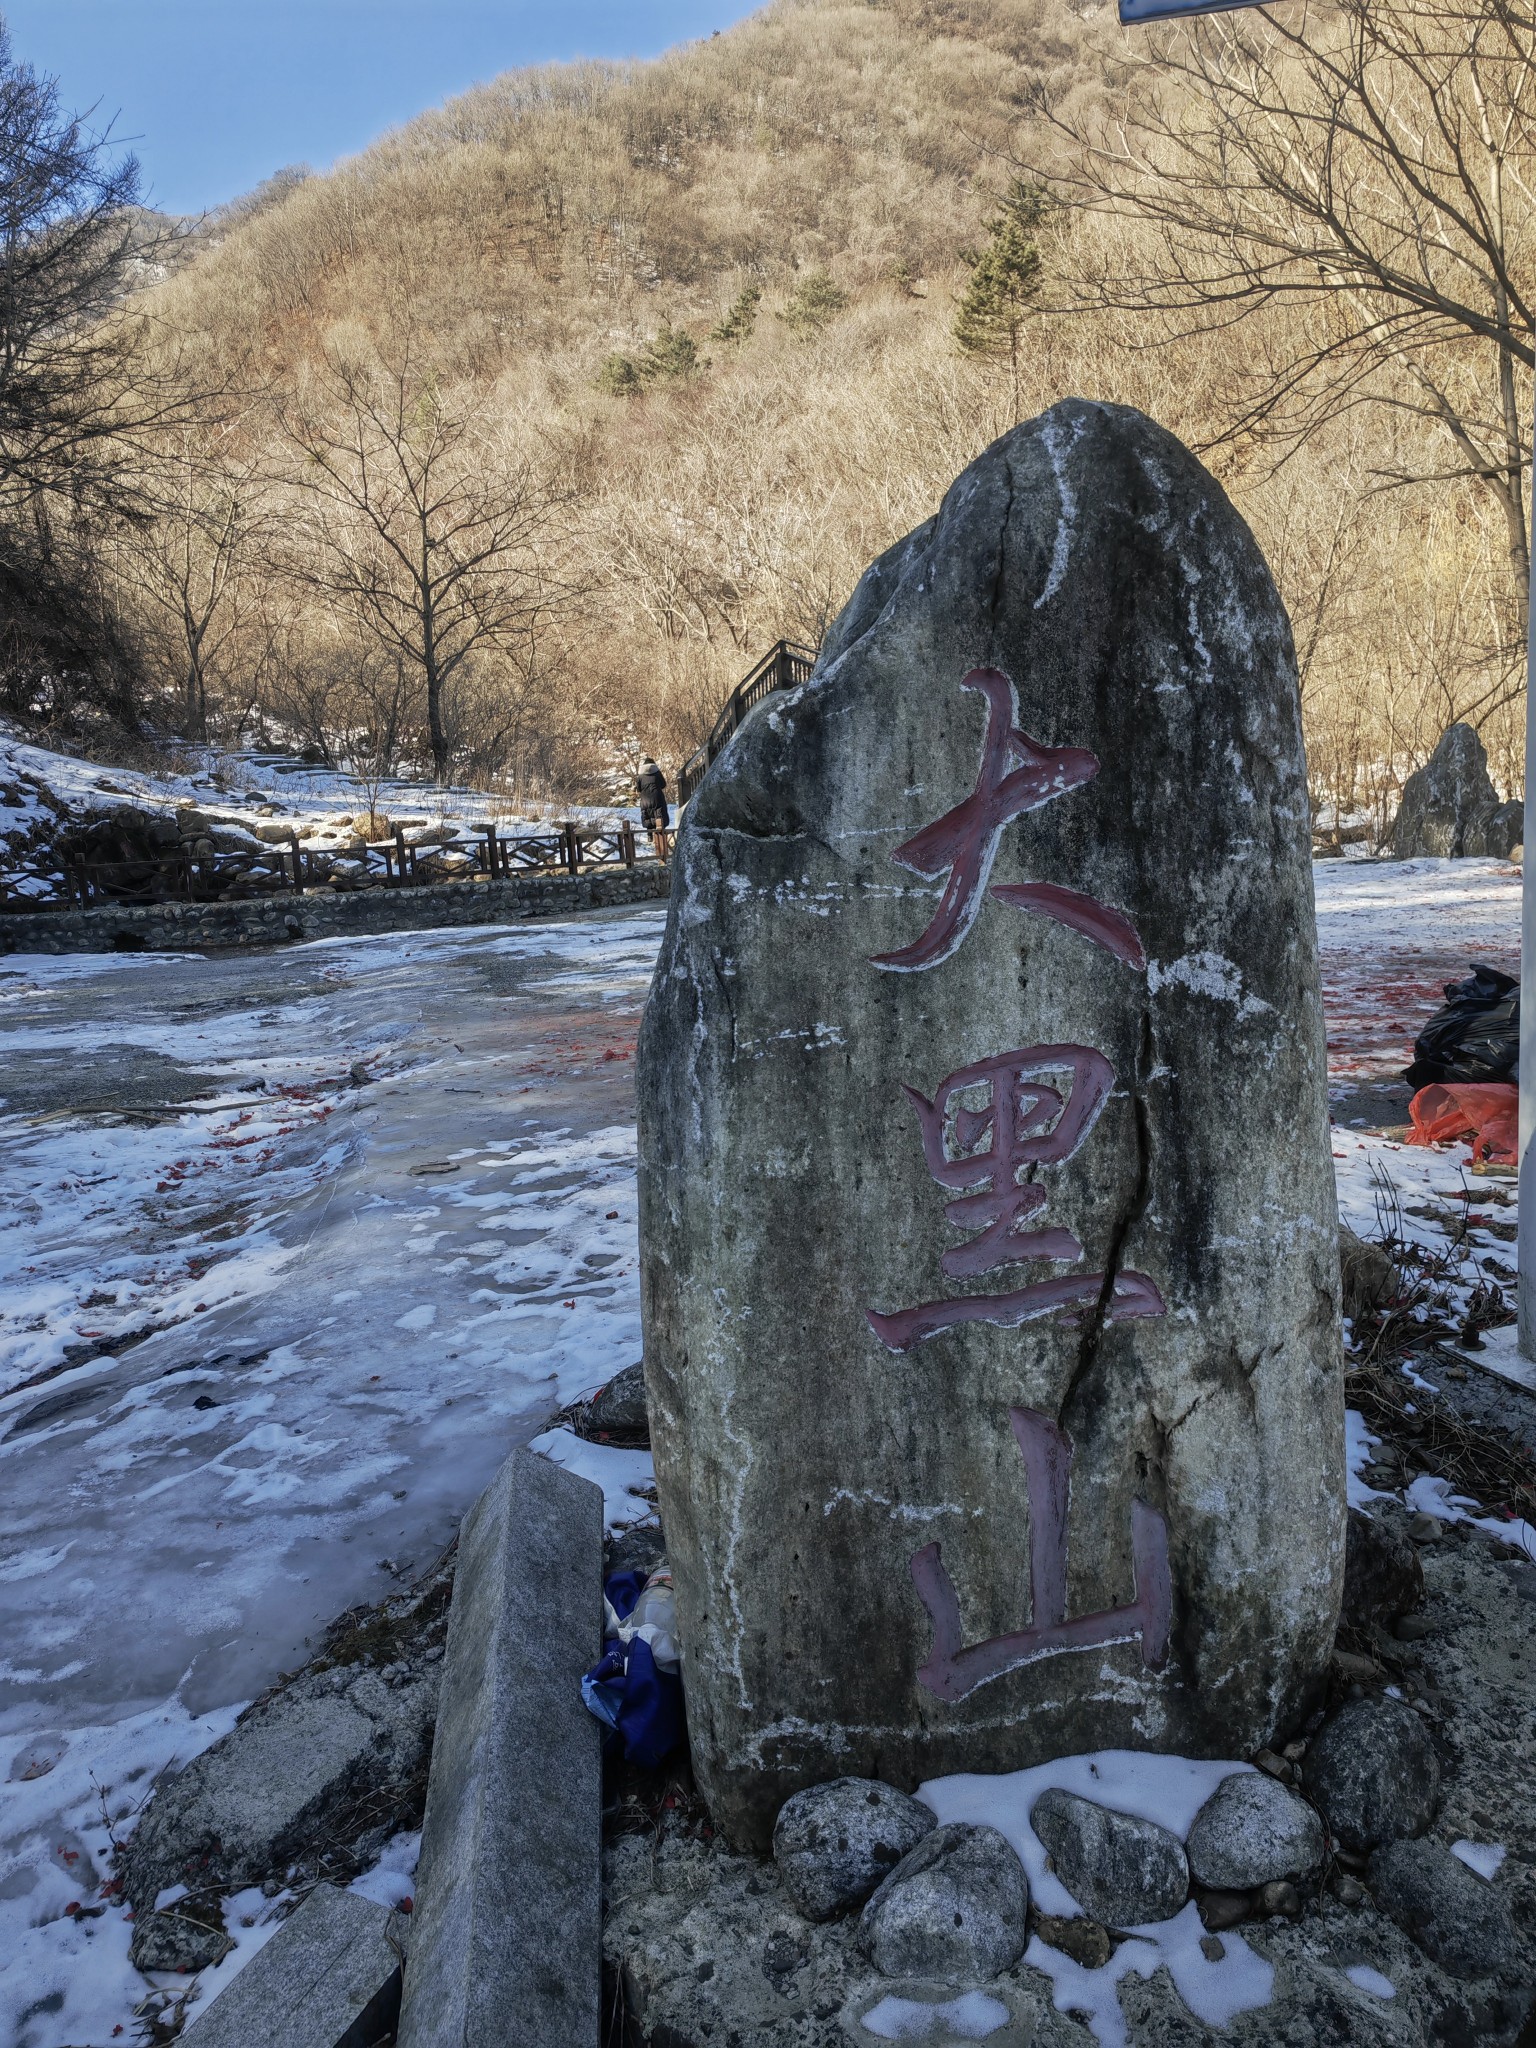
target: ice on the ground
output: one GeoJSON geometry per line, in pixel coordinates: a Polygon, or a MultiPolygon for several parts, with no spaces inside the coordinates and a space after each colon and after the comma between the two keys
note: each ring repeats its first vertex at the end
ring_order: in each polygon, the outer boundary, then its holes
{"type": "Polygon", "coordinates": [[[1359,956],[1367,963],[1393,951],[1464,952],[1469,964],[1484,955],[1478,950],[1520,945],[1521,871],[1498,859],[1427,858],[1374,862],[1366,866],[1330,861],[1313,863],[1313,881],[1320,949],[1359,956]]]}
{"type": "Polygon", "coordinates": [[[1503,1845],[1476,1843],[1463,1839],[1452,1843],[1450,1852],[1483,1879],[1492,1880],[1502,1865],[1508,1852],[1503,1845]]]}
{"type": "Polygon", "coordinates": [[[1381,1440],[1369,1432],[1359,1411],[1345,1409],[1345,1452],[1348,1506],[1363,1510],[1372,1500],[1395,1498],[1393,1494],[1372,1488],[1362,1477],[1364,1467],[1372,1461],[1372,1452],[1381,1440]]]}
{"type": "Polygon", "coordinates": [[[125,1838],[158,1773],[183,1764],[234,1725],[240,1702],[197,1717],[174,1700],[98,1725],[78,1725],[54,1732],[44,1744],[28,1733],[0,1734],[0,1805],[4,1832],[0,1847],[0,2039],[10,2048],[48,2048],[49,2043],[94,2048],[130,2033],[133,2011],[150,1987],[127,1959],[132,1924],[110,1888],[113,1840],[125,1838]]]}
{"type": "Polygon", "coordinates": [[[589,1442],[563,1426],[533,1437],[527,1448],[562,1468],[597,1484],[603,1490],[605,1533],[612,1533],[632,1526],[654,1514],[655,1471],[651,1452],[589,1442]]]}
{"type": "Polygon", "coordinates": [[[1454,1493],[1446,1479],[1421,1473],[1406,1490],[1403,1497],[1406,1505],[1414,1512],[1428,1514],[1446,1523],[1465,1523],[1521,1552],[1536,1562],[1536,1528],[1522,1518],[1480,1515],[1474,1511],[1481,1505],[1466,1496],[1454,1493]]]}
{"type": "MultiPolygon", "coordinates": [[[[1078,1917],[1083,1910],[1050,1867],[1045,1849],[1029,1822],[1034,1805],[1047,1789],[1060,1789],[1109,1808],[1159,1824],[1184,1840],[1201,1807],[1228,1775],[1252,1772],[1251,1764],[1119,1750],[1065,1757],[1011,1774],[958,1774],[925,1782],[916,1793],[942,1823],[967,1822],[998,1828],[1018,1853],[1028,1875],[1031,1899],[1043,1914],[1078,1917]]],[[[1024,1959],[1050,1977],[1057,2011],[1083,2010],[1102,2048],[1120,2048],[1127,2036],[1116,1987],[1129,1970],[1147,1978],[1164,1965],[1190,2011],[1211,2026],[1225,2027],[1238,2013],[1269,2003],[1274,1971],[1238,1934],[1222,1934],[1223,1956],[1213,1962],[1199,1946],[1205,1931],[1193,1902],[1172,1919],[1129,1930],[1136,1938],[1123,1943],[1105,1965],[1092,1971],[1034,1937],[1024,1959]]]]}
{"type": "Polygon", "coordinates": [[[396,1909],[413,1900],[415,1877],[421,1850],[421,1831],[398,1832],[384,1847],[375,1864],[351,1882],[349,1889],[383,1906],[396,1909]]]}
{"type": "Polygon", "coordinates": [[[1361,1964],[1347,1967],[1344,1974],[1352,1984],[1383,2000],[1393,1999],[1396,1994],[1396,1988],[1391,1979],[1370,1966],[1361,1964]]]}
{"type": "MultiPolygon", "coordinates": [[[[0,1952],[0,2041],[16,2048],[94,2048],[130,2034],[146,1982],[128,1966],[124,1909],[98,1893],[111,1865],[92,1770],[126,1831],[156,1772],[204,1747],[348,1605],[381,1598],[428,1568],[508,1451],[639,1355],[632,1071],[634,1035],[665,913],[293,946],[278,955],[37,957],[0,960],[0,1089],[31,1062],[31,1107],[0,1110],[7,1228],[0,1236],[0,1484],[8,1509],[0,1546],[0,1781],[0,1952]],[[100,1074],[104,1039],[151,1063],[149,1112],[69,1107],[100,1074]],[[79,1840],[89,1852],[90,1886],[55,1853],[79,1840]],[[168,1086],[187,1067],[211,1090],[183,1103],[168,1086]]],[[[230,1919],[238,1949],[200,1983],[206,1997],[265,1936],[230,1919]]],[[[373,1881],[396,1893],[410,1873],[384,1858],[373,1881]]]]}

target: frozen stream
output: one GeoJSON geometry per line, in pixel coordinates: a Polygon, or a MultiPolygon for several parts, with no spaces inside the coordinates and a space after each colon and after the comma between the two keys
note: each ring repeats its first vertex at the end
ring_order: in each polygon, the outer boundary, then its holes
{"type": "MultiPolygon", "coordinates": [[[[0,959],[0,1494],[0,1813],[0,1944],[80,1897],[59,1843],[84,1835],[93,1775],[120,1785],[202,1745],[336,1613],[426,1568],[510,1448],[537,1433],[551,1409],[638,1358],[632,1047],[664,915],[660,909],[541,925],[328,942],[257,955],[0,959]]],[[[0,1965],[0,2043],[50,1981],[0,1965]]],[[[94,1998],[69,2026],[74,1997],[27,2040],[93,2041],[94,1998]]]]}
{"type": "Polygon", "coordinates": [[[8,1562],[1,1568],[7,1666],[0,1730],[108,1715],[179,1689],[189,1711],[249,1696],[298,1655],[314,1626],[431,1560],[510,1446],[536,1432],[551,1408],[638,1357],[631,1049],[662,919],[654,912],[545,927],[311,945],[278,956],[0,963],[0,1057],[12,1096],[26,1084],[29,1105],[3,1117],[5,1314],[0,1333],[0,1425],[8,1562]],[[165,1325],[130,1349],[55,1371],[70,1347],[150,1324],[165,1325]],[[215,1094],[156,1114],[189,1071],[215,1094]],[[84,1116],[65,1107],[105,1071],[109,1084],[84,1116]],[[99,1175],[104,1229],[90,1229],[88,1182],[99,1175]]]}

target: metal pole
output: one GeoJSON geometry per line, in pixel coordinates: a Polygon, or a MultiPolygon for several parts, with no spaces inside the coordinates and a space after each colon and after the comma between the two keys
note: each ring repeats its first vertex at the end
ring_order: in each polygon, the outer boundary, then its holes
{"type": "MultiPolygon", "coordinates": [[[[1523,1357],[1536,1361],[1536,1146],[1532,1146],[1536,1131],[1536,890],[1525,884],[1525,872],[1536,853],[1536,710],[1536,606],[1528,596],[1528,627],[1522,906],[1521,989],[1519,1064],[1519,1197],[1517,1259],[1518,1347],[1523,1357]]],[[[1531,494],[1532,552],[1536,555],[1536,428],[1533,424],[1533,460],[1531,494]]]]}

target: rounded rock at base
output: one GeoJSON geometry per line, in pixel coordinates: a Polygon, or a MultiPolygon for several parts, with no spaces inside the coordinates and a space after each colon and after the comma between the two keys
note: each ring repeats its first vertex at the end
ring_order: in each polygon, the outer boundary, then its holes
{"type": "Polygon", "coordinates": [[[937,1824],[932,1810],[894,1788],[874,1780],[846,1776],[807,1788],[791,1796],[780,1810],[773,1834],[773,1855],[786,1891],[798,1911],[812,1921],[824,1921],[863,1902],[937,1824]]]}
{"type": "Polygon", "coordinates": [[[1515,1965],[1514,1929],[1508,1901],[1493,1885],[1473,1872],[1445,1847],[1432,1842],[1396,1840],[1375,1851],[1366,1875],[1376,1906],[1402,1928],[1423,1952],[1452,1975],[1463,1978],[1507,1975],[1515,1965]]]}
{"type": "Polygon", "coordinates": [[[1234,1773],[1222,1781],[1195,1818],[1184,1846],[1191,1877],[1199,1884],[1216,1890],[1245,1891],[1312,1871],[1322,1859],[1325,1845],[1323,1826],[1312,1808],[1285,1785],[1257,1771],[1234,1773]]]}
{"type": "Polygon", "coordinates": [[[1189,1873],[1183,1845],[1171,1831],[1155,1823],[1102,1806],[1054,1787],[1041,1795],[1031,1812],[1030,1824],[1052,1858],[1057,1876],[1081,1908],[1111,1928],[1138,1926],[1170,1918],[1181,1910],[1188,1897],[1189,1873]]]}
{"type": "Polygon", "coordinates": [[[860,1925],[860,1942],[882,1975],[915,1975],[952,1983],[972,1983],[993,1978],[1016,1963],[1026,1947],[1029,1888],[1023,1865],[1007,1839],[996,1829],[961,1822],[934,1827],[884,1880],[865,1906],[860,1925]]]}
{"type": "Polygon", "coordinates": [[[1367,1850],[1386,1842],[1422,1834],[1439,1806],[1440,1778],[1438,1757],[1418,1715],[1399,1700],[1365,1697],[1347,1704],[1326,1723],[1308,1750],[1304,1768],[1305,1786],[1331,1830],[1348,1849],[1367,1850]]]}

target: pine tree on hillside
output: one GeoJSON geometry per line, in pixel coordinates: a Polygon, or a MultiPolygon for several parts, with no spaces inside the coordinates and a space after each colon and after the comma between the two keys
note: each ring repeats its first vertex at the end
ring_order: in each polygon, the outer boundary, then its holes
{"type": "Polygon", "coordinates": [[[635,361],[622,353],[614,353],[605,358],[598,372],[596,380],[598,388],[612,397],[628,397],[637,395],[643,387],[643,381],[635,361]]]}
{"type": "Polygon", "coordinates": [[[762,296],[761,288],[749,285],[734,301],[721,323],[711,331],[710,339],[724,343],[744,343],[752,334],[755,328],[757,312],[762,296]]]}
{"type": "Polygon", "coordinates": [[[702,367],[696,344],[686,332],[667,325],[647,343],[638,363],[639,375],[646,381],[669,381],[689,378],[702,367]]]}
{"type": "Polygon", "coordinates": [[[801,335],[818,332],[847,307],[849,294],[834,281],[828,270],[823,267],[806,275],[776,316],[801,335]]]}
{"type": "Polygon", "coordinates": [[[1045,212],[1046,196],[1040,187],[1015,179],[996,216],[987,223],[990,239],[984,250],[963,252],[971,270],[970,280],[959,302],[953,328],[955,342],[964,353],[992,358],[1008,357],[1012,374],[1015,417],[1019,410],[1019,351],[1023,330],[1038,290],[1042,260],[1035,236],[1045,212]]]}
{"type": "Polygon", "coordinates": [[[650,339],[637,358],[618,353],[608,356],[600,366],[596,381],[599,389],[614,397],[636,397],[649,385],[658,382],[686,380],[707,366],[691,336],[668,325],[650,339]]]}

